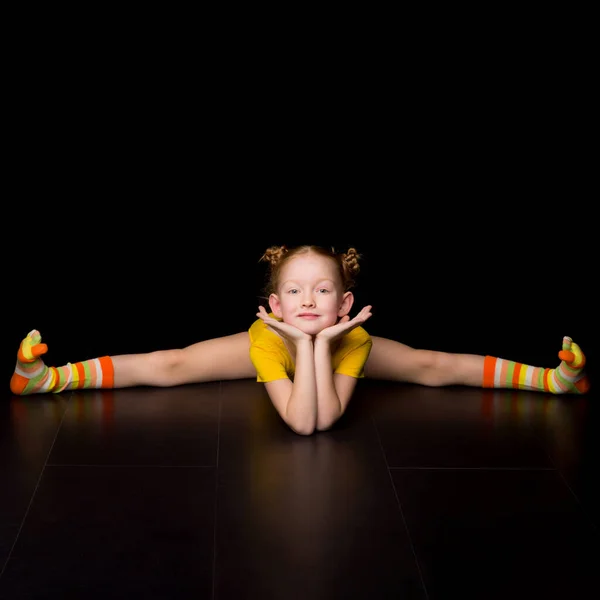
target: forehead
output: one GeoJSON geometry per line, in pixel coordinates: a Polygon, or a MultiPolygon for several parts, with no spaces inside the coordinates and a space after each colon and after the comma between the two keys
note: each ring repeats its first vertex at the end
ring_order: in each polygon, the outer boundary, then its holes
{"type": "Polygon", "coordinates": [[[283,267],[280,278],[282,282],[287,280],[322,279],[330,279],[336,281],[339,277],[338,271],[335,263],[333,260],[323,256],[312,254],[305,254],[293,258],[283,267]]]}

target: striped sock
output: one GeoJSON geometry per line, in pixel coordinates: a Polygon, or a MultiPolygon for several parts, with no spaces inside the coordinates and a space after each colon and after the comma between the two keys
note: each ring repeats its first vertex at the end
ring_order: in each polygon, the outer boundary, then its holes
{"type": "Polygon", "coordinates": [[[495,357],[486,356],[484,362],[483,388],[514,388],[549,392],[555,394],[584,394],[589,390],[590,382],[584,370],[585,362],[585,357],[579,346],[568,337],[564,337],[562,349],[558,355],[561,360],[560,365],[554,369],[535,367],[495,357]]]}
{"type": "Polygon", "coordinates": [[[114,384],[114,371],[111,358],[107,356],[66,365],[58,368],[46,366],[40,356],[49,351],[46,344],[41,343],[41,334],[36,330],[32,330],[21,342],[17,356],[15,371],[11,378],[10,387],[13,394],[20,395],[26,395],[38,393],[58,393],[66,390],[90,388],[112,388],[114,384]]]}

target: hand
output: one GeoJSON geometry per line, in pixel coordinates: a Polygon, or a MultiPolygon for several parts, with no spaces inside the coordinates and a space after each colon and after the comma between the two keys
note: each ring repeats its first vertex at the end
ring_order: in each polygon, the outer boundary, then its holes
{"type": "Polygon", "coordinates": [[[323,329],[316,337],[316,339],[331,342],[336,341],[344,335],[362,324],[372,316],[371,310],[372,306],[369,305],[365,307],[351,320],[348,315],[341,318],[337,324],[323,329]]]}
{"type": "Polygon", "coordinates": [[[303,332],[299,329],[293,326],[273,318],[269,316],[264,307],[260,306],[257,316],[263,320],[267,326],[267,328],[293,343],[295,346],[299,341],[306,340],[312,340],[312,336],[303,332]]]}

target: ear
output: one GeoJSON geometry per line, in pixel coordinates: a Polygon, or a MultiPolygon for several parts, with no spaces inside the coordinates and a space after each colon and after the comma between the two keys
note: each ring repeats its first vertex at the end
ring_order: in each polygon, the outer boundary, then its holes
{"type": "Polygon", "coordinates": [[[273,313],[276,317],[280,319],[282,318],[281,303],[279,298],[276,294],[272,293],[269,297],[269,305],[273,313]]]}
{"type": "Polygon", "coordinates": [[[354,297],[352,292],[349,291],[344,293],[339,311],[338,312],[338,317],[342,317],[348,315],[354,303],[354,297]]]}

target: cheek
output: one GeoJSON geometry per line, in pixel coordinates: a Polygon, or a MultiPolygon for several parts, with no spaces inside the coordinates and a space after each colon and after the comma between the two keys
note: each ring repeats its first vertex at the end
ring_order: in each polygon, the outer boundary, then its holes
{"type": "Polygon", "coordinates": [[[294,306],[293,302],[290,302],[290,298],[289,297],[285,297],[281,299],[280,306],[282,313],[287,313],[293,310],[294,310],[294,306]]]}
{"type": "Polygon", "coordinates": [[[328,312],[332,314],[336,314],[339,310],[341,302],[340,299],[332,296],[328,296],[322,303],[322,308],[328,312]]]}

